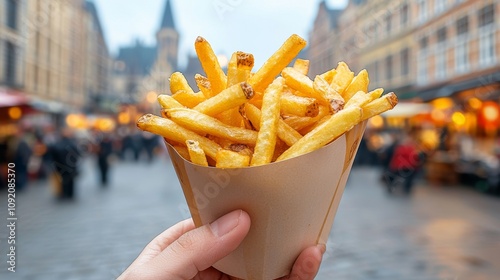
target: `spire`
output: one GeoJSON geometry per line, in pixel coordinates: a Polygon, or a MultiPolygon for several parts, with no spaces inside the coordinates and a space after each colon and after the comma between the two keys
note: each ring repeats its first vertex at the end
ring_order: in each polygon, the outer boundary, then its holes
{"type": "Polygon", "coordinates": [[[167,0],[166,3],[163,14],[162,19],[161,25],[160,29],[169,28],[175,29],[175,25],[174,23],[172,10],[170,2],[170,0],[167,0]]]}

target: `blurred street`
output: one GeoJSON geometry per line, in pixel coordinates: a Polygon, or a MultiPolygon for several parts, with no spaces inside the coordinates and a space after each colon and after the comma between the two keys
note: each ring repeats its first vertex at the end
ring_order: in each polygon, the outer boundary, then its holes
{"type": "MultiPolygon", "coordinates": [[[[412,197],[408,197],[398,194],[388,195],[379,182],[377,169],[357,167],[353,171],[338,212],[318,279],[443,279],[495,279],[500,273],[500,207],[498,199],[456,186],[439,187],[423,186],[419,180],[412,197]]],[[[75,201],[56,201],[47,183],[30,184],[26,190],[17,196],[17,270],[15,274],[8,272],[3,268],[0,273],[0,279],[114,279],[125,269],[151,239],[165,229],[187,216],[184,198],[174,171],[168,159],[158,158],[152,163],[117,162],[113,165],[109,188],[103,189],[98,186],[98,176],[92,161],[85,160],[77,185],[75,201]]],[[[1,226],[0,231],[1,262],[6,268],[6,226],[1,226]]],[[[7,217],[6,207],[0,207],[0,217],[7,217]]],[[[1,197],[6,200],[5,190],[1,197]]]]}

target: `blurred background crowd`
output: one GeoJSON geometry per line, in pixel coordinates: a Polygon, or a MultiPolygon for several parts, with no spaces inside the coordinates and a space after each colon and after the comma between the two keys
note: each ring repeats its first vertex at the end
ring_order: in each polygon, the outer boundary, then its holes
{"type": "MultiPolygon", "coordinates": [[[[380,87],[399,96],[400,102],[394,109],[369,120],[334,226],[319,279],[497,279],[500,272],[499,254],[500,134],[500,0],[391,0],[241,1],[229,0],[197,1],[159,0],[137,1],[101,0],[0,0],[0,193],[6,193],[8,163],[15,163],[20,235],[25,246],[18,246],[22,279],[106,279],[118,276],[153,236],[189,214],[173,168],[169,162],[162,139],[138,130],[134,123],[144,113],[159,113],[157,95],[170,93],[168,78],[174,71],[181,71],[195,90],[194,74],[203,72],[194,51],[193,43],[198,34],[210,41],[224,69],[233,50],[255,53],[257,69],[292,32],[306,39],[309,45],[298,56],[310,60],[310,79],[336,66],[339,61],[345,61],[354,73],[367,68],[370,78],[370,90],[380,87]],[[51,198],[65,201],[56,204],[51,198]]],[[[1,207],[0,216],[7,217],[7,207],[1,207]]]]}

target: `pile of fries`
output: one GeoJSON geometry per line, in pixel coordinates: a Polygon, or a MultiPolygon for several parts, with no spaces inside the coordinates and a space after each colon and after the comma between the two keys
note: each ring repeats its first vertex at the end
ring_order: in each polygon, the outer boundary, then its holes
{"type": "Polygon", "coordinates": [[[316,76],[312,81],[308,76],[309,60],[296,59],[292,67],[287,67],[297,55],[306,45],[306,41],[297,35],[292,35],[254,74],[252,70],[254,61],[253,55],[238,51],[233,54],[228,65],[227,76],[223,71],[210,44],[202,36],[196,39],[195,48],[206,76],[196,74],[195,79],[199,91],[192,90],[185,77],[179,72],[173,73],[170,78],[171,95],[159,95],[158,100],[162,108],[162,117],[148,114],[141,117],[136,123],[139,128],[162,136],[172,145],[181,156],[195,164],[223,168],[238,168],[250,166],[258,166],[299,156],[317,149],[326,145],[368,118],[393,108],[399,101],[393,92],[383,95],[383,89],[378,89],[368,92],[369,80],[367,70],[362,70],[356,76],[343,61],[336,68],[316,76]]]}

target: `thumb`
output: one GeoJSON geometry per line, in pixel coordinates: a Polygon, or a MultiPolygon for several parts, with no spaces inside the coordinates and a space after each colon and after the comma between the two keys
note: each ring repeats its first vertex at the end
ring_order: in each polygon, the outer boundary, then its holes
{"type": "Polygon", "coordinates": [[[212,223],[187,232],[169,246],[148,264],[152,266],[150,271],[163,271],[162,275],[158,275],[157,279],[191,279],[200,271],[205,270],[237,248],[249,231],[250,223],[250,219],[247,213],[241,210],[235,210],[221,217],[212,223]]]}

